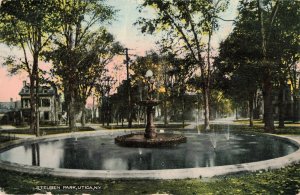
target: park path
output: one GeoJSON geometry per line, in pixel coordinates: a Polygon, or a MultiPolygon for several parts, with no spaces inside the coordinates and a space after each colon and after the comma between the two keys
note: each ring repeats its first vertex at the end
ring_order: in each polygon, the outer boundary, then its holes
{"type": "Polygon", "coordinates": [[[16,127],[11,125],[0,125],[0,130],[11,130],[16,129],[16,127]]]}
{"type": "MultiPolygon", "coordinates": [[[[228,118],[224,118],[216,119],[212,121],[210,121],[210,124],[226,124],[235,125],[234,121],[235,119],[235,117],[226,117],[228,118]]],[[[183,129],[195,129],[197,125],[196,121],[192,121],[188,123],[190,124],[188,125],[183,129]]],[[[200,120],[198,123],[198,125],[200,125],[204,124],[204,120],[200,120]]]]}

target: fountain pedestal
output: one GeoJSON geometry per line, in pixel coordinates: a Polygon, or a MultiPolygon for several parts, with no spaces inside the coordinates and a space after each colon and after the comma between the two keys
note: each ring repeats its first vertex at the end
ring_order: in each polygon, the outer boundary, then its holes
{"type": "Polygon", "coordinates": [[[158,105],[159,103],[158,101],[154,100],[145,100],[140,102],[141,105],[146,106],[147,120],[146,128],[145,130],[144,137],[149,139],[153,139],[157,137],[157,134],[156,129],[154,123],[154,115],[155,111],[154,106],[158,105]]]}

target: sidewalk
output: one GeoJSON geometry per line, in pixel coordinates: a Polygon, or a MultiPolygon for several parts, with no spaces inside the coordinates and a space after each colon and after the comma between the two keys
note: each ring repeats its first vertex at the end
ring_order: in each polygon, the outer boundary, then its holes
{"type": "Polygon", "coordinates": [[[16,129],[16,127],[11,125],[0,125],[0,130],[7,130],[16,129]]]}
{"type": "Polygon", "coordinates": [[[35,135],[21,134],[15,134],[4,133],[0,134],[2,136],[4,136],[14,138],[24,139],[36,137],[35,135]]]}
{"type": "MultiPolygon", "coordinates": [[[[228,118],[224,118],[212,120],[211,119],[210,124],[224,124],[235,125],[234,120],[236,119],[233,117],[226,117],[228,118]]],[[[204,120],[200,120],[198,123],[198,124],[194,121],[191,121],[187,123],[191,123],[184,128],[185,129],[195,129],[197,125],[203,125],[204,124],[204,120]]]]}

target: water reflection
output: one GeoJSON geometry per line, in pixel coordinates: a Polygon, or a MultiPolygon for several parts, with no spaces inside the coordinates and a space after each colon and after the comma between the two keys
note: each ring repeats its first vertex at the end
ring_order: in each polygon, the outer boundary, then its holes
{"type": "Polygon", "coordinates": [[[32,165],[35,166],[40,166],[40,151],[39,144],[37,143],[33,143],[32,145],[31,143],[32,157],[32,165]]]}
{"type": "Polygon", "coordinates": [[[0,154],[0,159],[23,164],[46,167],[77,169],[104,170],[144,170],[167,169],[202,167],[207,167],[234,164],[264,160],[278,157],[289,154],[298,148],[284,141],[267,136],[255,136],[244,134],[234,134],[230,133],[230,139],[222,134],[218,134],[208,134],[187,134],[187,142],[171,148],[128,148],[115,145],[112,136],[91,137],[66,139],[39,143],[34,143],[14,148],[0,154]],[[216,147],[212,147],[211,138],[216,143],[216,147]]]}
{"type": "Polygon", "coordinates": [[[22,146],[16,147],[9,150],[0,154],[0,159],[21,164],[31,165],[35,166],[52,167],[60,167],[60,162],[63,157],[64,150],[62,149],[63,147],[64,142],[54,141],[50,141],[52,142],[33,143],[22,146]]]}

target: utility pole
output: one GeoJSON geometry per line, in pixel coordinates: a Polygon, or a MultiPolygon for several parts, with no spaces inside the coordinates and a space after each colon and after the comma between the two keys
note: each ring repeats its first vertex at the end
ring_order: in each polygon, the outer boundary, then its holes
{"type": "Polygon", "coordinates": [[[126,65],[126,69],[127,77],[126,77],[128,81],[129,79],[129,61],[130,59],[128,53],[128,48],[125,48],[125,52],[126,60],[125,61],[126,65]]]}
{"type": "Polygon", "coordinates": [[[90,122],[94,123],[95,121],[95,96],[93,91],[92,94],[92,121],[90,122]]]}
{"type": "Polygon", "coordinates": [[[132,114],[131,109],[132,111],[131,104],[131,87],[129,73],[129,60],[130,60],[128,52],[128,48],[125,48],[125,52],[126,60],[125,59],[126,67],[127,78],[128,94],[128,128],[131,128],[132,126],[132,114]]]}

